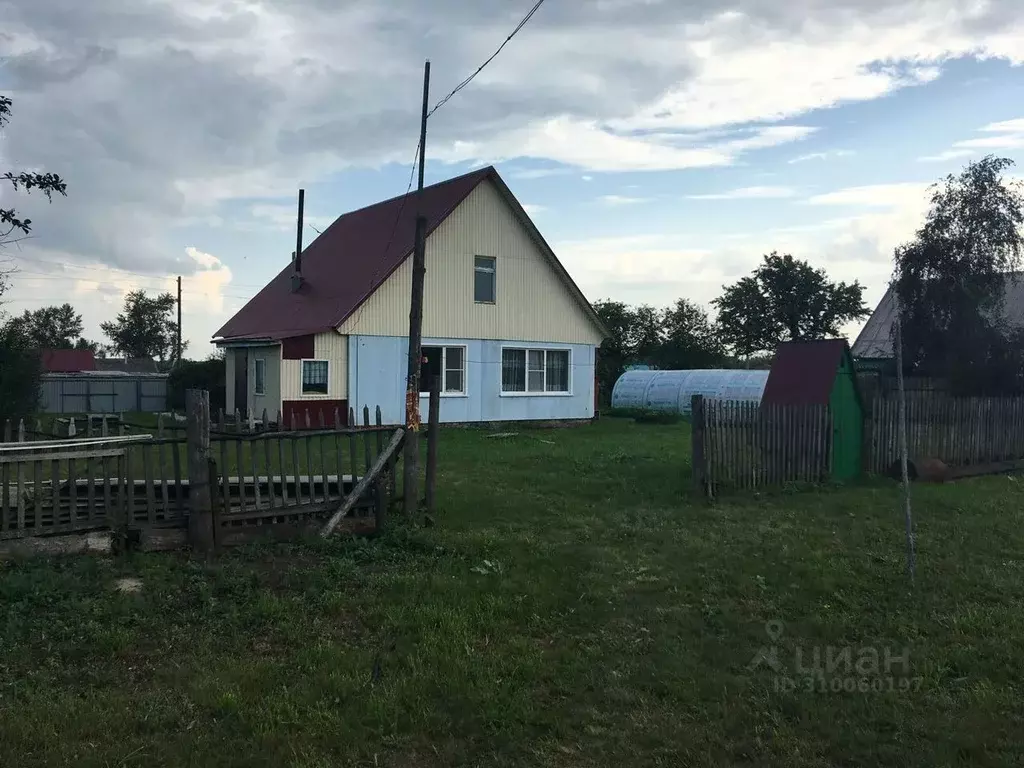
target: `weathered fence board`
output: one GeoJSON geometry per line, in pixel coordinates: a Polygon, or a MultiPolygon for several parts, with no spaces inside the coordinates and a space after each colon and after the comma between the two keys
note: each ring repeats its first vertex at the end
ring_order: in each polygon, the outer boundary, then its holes
{"type": "Polygon", "coordinates": [[[832,449],[831,415],[827,406],[765,404],[760,406],[747,402],[701,400],[693,404],[693,468],[695,485],[709,493],[719,488],[753,488],[780,485],[790,482],[819,482],[829,477],[832,449]]]}
{"type": "MultiPolygon", "coordinates": [[[[940,392],[923,391],[906,393],[907,445],[910,458],[938,458],[951,467],[963,467],[1007,461],[1024,460],[1024,397],[975,398],[955,398],[940,392]]],[[[885,473],[899,459],[898,422],[898,405],[895,396],[875,398],[865,419],[866,445],[865,465],[868,472],[885,473]]]]}

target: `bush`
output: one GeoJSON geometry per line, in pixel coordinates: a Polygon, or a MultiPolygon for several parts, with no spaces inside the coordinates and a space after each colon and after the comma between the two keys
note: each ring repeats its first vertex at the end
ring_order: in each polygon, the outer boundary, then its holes
{"type": "Polygon", "coordinates": [[[25,332],[23,323],[7,322],[0,329],[0,422],[10,419],[14,420],[34,413],[38,405],[40,381],[40,360],[38,350],[34,349],[28,336],[25,332]]]}
{"type": "Polygon", "coordinates": [[[191,389],[207,389],[210,394],[210,408],[212,413],[226,407],[226,367],[224,359],[211,359],[202,361],[183,361],[171,371],[168,383],[168,406],[172,409],[181,410],[185,408],[186,390],[191,389]]]}
{"type": "Polygon", "coordinates": [[[635,408],[614,408],[604,413],[609,416],[620,418],[632,418],[636,423],[659,424],[672,424],[689,421],[689,416],[674,412],[635,408]]]}

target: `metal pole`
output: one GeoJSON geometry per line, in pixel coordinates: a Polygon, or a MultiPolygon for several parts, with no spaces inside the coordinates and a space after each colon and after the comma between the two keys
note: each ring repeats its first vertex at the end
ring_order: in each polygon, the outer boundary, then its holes
{"type": "Polygon", "coordinates": [[[898,430],[901,466],[901,480],[902,484],[907,558],[907,571],[911,581],[915,579],[916,557],[912,518],[910,490],[908,471],[908,455],[905,394],[904,382],[901,310],[898,297],[893,288],[895,297],[895,354],[897,369],[898,409],[898,430]]]}
{"type": "Polygon", "coordinates": [[[422,214],[421,195],[424,181],[430,64],[425,61],[421,120],[416,221],[413,257],[406,406],[406,433],[404,451],[403,483],[404,487],[404,506],[406,514],[412,514],[416,509],[419,496],[418,491],[419,433],[420,425],[419,402],[422,330],[423,295],[425,270],[425,219],[422,214]]]}

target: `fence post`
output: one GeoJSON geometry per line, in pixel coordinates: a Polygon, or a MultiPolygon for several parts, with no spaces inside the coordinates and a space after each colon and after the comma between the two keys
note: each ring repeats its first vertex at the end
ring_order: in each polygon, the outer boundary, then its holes
{"type": "Polygon", "coordinates": [[[433,513],[435,500],[438,443],[439,433],[440,376],[434,375],[430,383],[428,414],[427,449],[425,489],[425,508],[428,515],[433,513]]]}
{"type": "Polygon", "coordinates": [[[189,540],[194,552],[209,555],[214,549],[214,539],[212,503],[210,484],[210,419],[208,390],[192,390],[186,392],[187,434],[187,454],[190,485],[189,502],[189,540]]]}
{"type": "Polygon", "coordinates": [[[693,481],[696,489],[703,493],[708,494],[707,481],[707,468],[705,452],[705,420],[704,397],[698,394],[691,397],[691,437],[692,445],[691,456],[693,475],[693,481]]]}

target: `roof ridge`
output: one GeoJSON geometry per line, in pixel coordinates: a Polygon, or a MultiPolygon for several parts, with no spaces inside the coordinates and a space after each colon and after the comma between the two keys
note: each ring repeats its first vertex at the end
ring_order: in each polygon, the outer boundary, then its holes
{"type": "MultiPolygon", "coordinates": [[[[422,191],[425,192],[450,183],[461,181],[478,174],[482,176],[496,170],[492,164],[488,166],[424,186],[422,191]]],[[[340,214],[335,220],[357,213],[364,212],[375,207],[393,203],[400,200],[405,197],[411,197],[420,191],[410,189],[407,192],[340,214]]],[[[323,231],[326,232],[329,227],[323,231]]]]}

